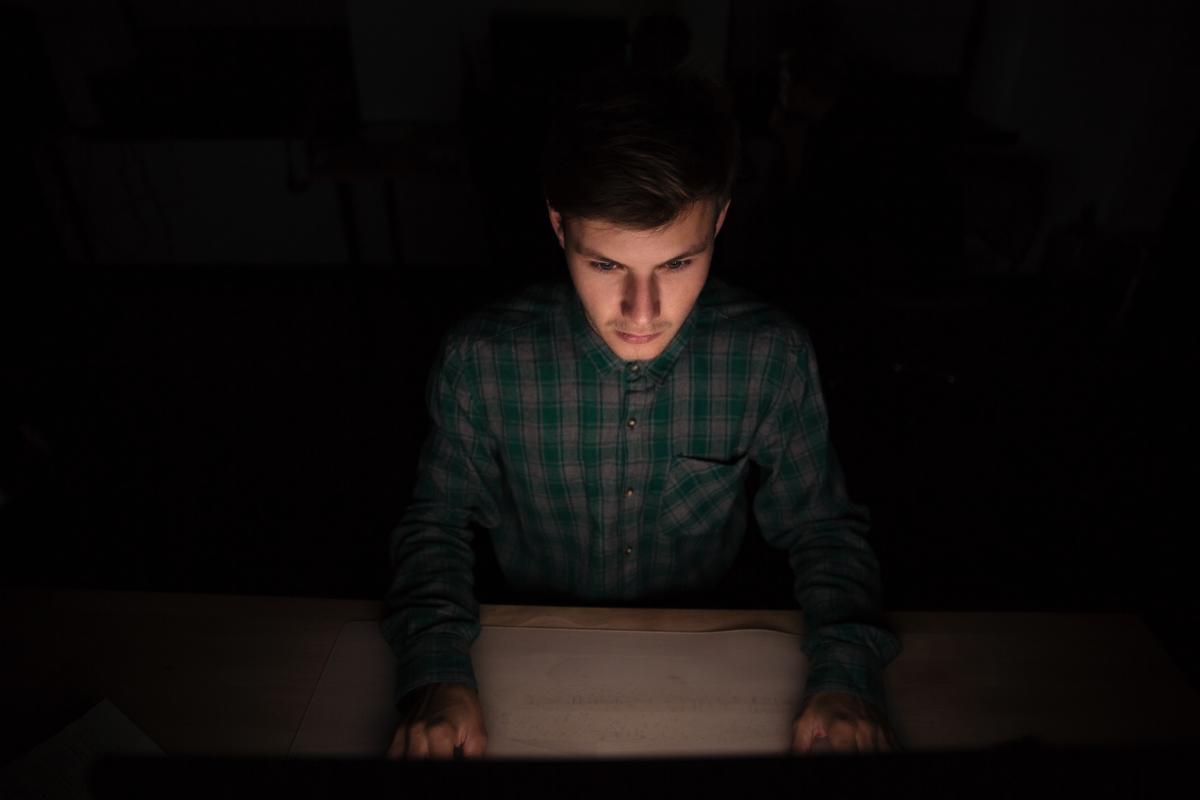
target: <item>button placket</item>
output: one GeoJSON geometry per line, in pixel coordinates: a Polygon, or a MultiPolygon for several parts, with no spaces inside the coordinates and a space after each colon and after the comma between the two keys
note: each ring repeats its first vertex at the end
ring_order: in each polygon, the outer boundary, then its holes
{"type": "Polygon", "coordinates": [[[619,551],[623,556],[625,563],[622,571],[626,590],[636,580],[636,561],[633,557],[637,534],[635,506],[636,504],[634,486],[637,477],[630,474],[630,465],[636,463],[635,453],[641,449],[641,435],[637,435],[637,410],[644,396],[634,389],[634,384],[641,376],[641,365],[633,362],[626,365],[625,376],[628,381],[629,391],[625,392],[627,414],[625,418],[625,466],[621,480],[626,481],[624,487],[620,492],[623,501],[620,516],[620,536],[625,542],[619,551]]]}
{"type": "Polygon", "coordinates": [[[632,383],[638,379],[642,371],[640,363],[627,364],[627,415],[625,421],[626,435],[624,440],[625,466],[622,477],[624,485],[619,491],[623,500],[620,518],[620,538],[624,540],[618,551],[623,562],[623,591],[631,591],[637,580],[637,538],[639,534],[640,500],[635,486],[644,479],[641,465],[645,464],[646,431],[639,427],[639,417],[649,396],[645,392],[634,389],[632,383]]]}

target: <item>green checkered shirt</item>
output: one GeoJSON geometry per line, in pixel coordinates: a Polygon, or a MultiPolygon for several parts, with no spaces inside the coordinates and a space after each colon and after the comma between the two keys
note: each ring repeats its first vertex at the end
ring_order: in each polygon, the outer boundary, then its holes
{"type": "Polygon", "coordinates": [[[468,650],[480,631],[473,583],[472,523],[488,530],[505,580],[521,589],[613,605],[712,587],[724,577],[740,548],[748,520],[745,481],[751,462],[760,470],[752,511],[767,542],[788,552],[807,632],[803,647],[810,665],[805,694],[847,690],[883,708],[882,668],[900,651],[899,640],[880,624],[878,562],[868,542],[866,510],[849,502],[828,433],[827,416],[811,345],[803,329],[762,301],[710,278],[696,305],[662,354],[647,362],[622,362],[590,326],[570,282],[530,289],[455,326],[447,336],[427,386],[432,427],[423,447],[415,493],[390,541],[394,579],[388,591],[382,632],[399,658],[397,700],[410,690],[434,681],[476,685],[468,650]]]}

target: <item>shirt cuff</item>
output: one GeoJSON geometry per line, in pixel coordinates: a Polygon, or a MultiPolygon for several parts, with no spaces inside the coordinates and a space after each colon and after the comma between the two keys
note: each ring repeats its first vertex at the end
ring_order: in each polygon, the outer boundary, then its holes
{"type": "Polygon", "coordinates": [[[469,644],[459,636],[444,634],[430,634],[415,640],[409,650],[397,663],[394,702],[397,706],[410,691],[432,683],[463,683],[473,689],[478,688],[469,653],[469,644]]]}
{"type": "Polygon", "coordinates": [[[803,699],[820,692],[845,692],[865,700],[886,716],[887,711],[882,661],[872,649],[866,646],[826,639],[816,638],[802,646],[808,660],[808,672],[803,699]]]}

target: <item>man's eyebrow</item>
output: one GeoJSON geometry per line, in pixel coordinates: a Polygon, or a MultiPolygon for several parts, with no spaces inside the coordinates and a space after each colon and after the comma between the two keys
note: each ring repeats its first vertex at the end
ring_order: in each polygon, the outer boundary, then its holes
{"type": "MultiPolygon", "coordinates": [[[[711,239],[707,239],[699,243],[693,245],[683,252],[663,262],[667,263],[690,257],[706,251],[711,246],[711,239]]],[[[617,264],[621,263],[583,245],[577,242],[573,248],[579,255],[596,260],[617,264]]]]}

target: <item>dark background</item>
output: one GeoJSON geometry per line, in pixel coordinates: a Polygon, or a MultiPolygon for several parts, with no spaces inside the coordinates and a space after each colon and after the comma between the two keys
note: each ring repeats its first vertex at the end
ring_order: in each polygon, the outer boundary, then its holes
{"type": "MultiPolygon", "coordinates": [[[[932,0],[907,4],[838,0],[673,3],[464,1],[433,6],[365,0],[61,1],[0,4],[6,245],[0,291],[0,577],[6,584],[380,598],[389,577],[385,544],[411,489],[424,428],[423,385],[438,340],[451,320],[523,284],[563,273],[532,173],[548,106],[583,68],[624,61],[689,64],[725,82],[743,128],[743,163],[714,273],[759,291],[807,323],[816,342],[837,445],[855,497],[871,506],[888,610],[1122,610],[1140,614],[1196,682],[1195,522],[1190,523],[1195,431],[1195,299],[1198,96],[1197,11],[1186,0],[1070,2],[932,0]]],[[[789,604],[783,560],[751,540],[728,584],[709,605],[789,604]]],[[[484,600],[511,597],[485,564],[484,600]]]]}

